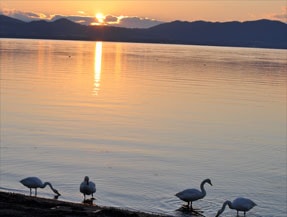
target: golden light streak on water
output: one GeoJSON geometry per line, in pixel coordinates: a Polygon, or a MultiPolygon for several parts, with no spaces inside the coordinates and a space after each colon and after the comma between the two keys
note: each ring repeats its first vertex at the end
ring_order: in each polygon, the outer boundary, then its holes
{"type": "Polygon", "coordinates": [[[96,42],[95,47],[95,52],[94,57],[95,55],[94,62],[94,84],[93,95],[96,96],[98,95],[100,88],[101,71],[102,63],[102,42],[96,42]]]}

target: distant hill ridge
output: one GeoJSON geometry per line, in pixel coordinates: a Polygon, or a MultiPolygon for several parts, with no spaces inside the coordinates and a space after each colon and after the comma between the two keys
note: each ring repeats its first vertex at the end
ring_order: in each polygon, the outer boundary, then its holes
{"type": "Polygon", "coordinates": [[[100,40],[107,41],[130,42],[160,43],[181,44],[201,45],[222,46],[272,48],[287,49],[287,24],[282,22],[263,19],[261,20],[241,22],[234,21],[230,22],[218,22],[196,21],[192,22],[182,21],[176,21],[160,24],[151,28],[143,29],[128,28],[104,26],[85,26],[71,21],[67,19],[63,18],[50,22],[42,20],[29,22],[21,21],[4,15],[0,15],[0,38],[28,38],[76,40],[100,40]]]}

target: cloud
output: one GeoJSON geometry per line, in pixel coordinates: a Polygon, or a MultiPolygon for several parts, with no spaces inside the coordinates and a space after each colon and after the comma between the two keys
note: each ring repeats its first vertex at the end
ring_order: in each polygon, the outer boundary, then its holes
{"type": "Polygon", "coordinates": [[[111,15],[107,15],[105,18],[104,22],[107,23],[118,23],[119,19],[118,17],[111,15]]]}
{"type": "Polygon", "coordinates": [[[40,20],[53,21],[63,18],[65,18],[77,23],[84,25],[101,25],[121,27],[130,28],[148,28],[159,24],[163,22],[161,22],[153,19],[137,17],[121,16],[107,15],[103,21],[104,22],[99,22],[95,16],[86,16],[84,11],[78,11],[76,15],[64,15],[58,14],[50,15],[41,13],[31,12],[26,12],[10,9],[0,9],[0,13],[23,21],[28,22],[36,20],[40,20]]]}
{"type": "Polygon", "coordinates": [[[120,16],[122,17],[118,17],[117,23],[110,23],[110,25],[121,27],[136,28],[149,28],[151,27],[162,23],[163,22],[152,19],[146,18],[135,17],[122,16],[120,16]]]}
{"type": "Polygon", "coordinates": [[[77,11],[77,13],[81,14],[85,14],[85,12],[83,11],[77,11]]]}
{"type": "Polygon", "coordinates": [[[62,18],[69,19],[69,20],[74,22],[77,23],[84,25],[89,25],[97,20],[96,19],[95,17],[85,16],[81,16],[73,15],[69,16],[61,15],[52,15],[52,17],[51,21],[54,21],[62,18]]]}
{"type": "Polygon", "coordinates": [[[49,19],[49,16],[45,14],[41,13],[29,12],[25,12],[12,9],[2,9],[1,11],[0,9],[0,13],[14,18],[17,19],[27,22],[29,22],[34,20],[38,20],[45,19],[43,20],[49,19]]]}

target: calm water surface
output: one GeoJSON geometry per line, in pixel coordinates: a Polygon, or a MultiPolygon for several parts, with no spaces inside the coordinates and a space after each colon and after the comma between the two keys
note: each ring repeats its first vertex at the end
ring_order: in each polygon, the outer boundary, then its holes
{"type": "MultiPolygon", "coordinates": [[[[100,205],[113,206],[150,212],[163,213],[178,216],[190,216],[177,210],[183,203],[173,195],[186,188],[198,188],[203,179],[208,178],[212,180],[213,186],[206,186],[207,196],[193,205],[203,211],[205,216],[214,216],[225,200],[232,200],[239,196],[249,197],[259,205],[249,212],[247,216],[286,216],[286,83],[287,79],[286,66],[287,50],[281,50],[168,45],[96,42],[0,39],[1,77],[1,174],[0,185],[1,189],[28,194],[29,190],[18,182],[23,178],[29,176],[38,176],[46,181],[50,181],[62,194],[60,200],[81,202],[83,198],[79,191],[79,185],[86,174],[97,184],[96,203],[100,205]]],[[[39,191],[41,197],[53,197],[52,192],[47,188],[39,191]]],[[[235,216],[237,212],[226,209],[223,216],[235,216]]]]}

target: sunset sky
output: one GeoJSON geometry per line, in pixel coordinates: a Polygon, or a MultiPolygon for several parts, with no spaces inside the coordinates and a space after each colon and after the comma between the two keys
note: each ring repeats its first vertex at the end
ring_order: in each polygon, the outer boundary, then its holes
{"type": "Polygon", "coordinates": [[[109,24],[128,27],[147,27],[158,24],[160,22],[168,22],[176,20],[189,21],[202,20],[215,22],[236,21],[242,21],[264,19],[281,20],[279,21],[287,22],[286,14],[287,0],[176,0],[128,0],[124,1],[120,0],[107,0],[103,1],[91,0],[76,0],[72,1],[68,0],[52,0],[48,1],[42,0],[0,0],[0,13],[6,15],[26,21],[37,19],[44,19],[49,20],[63,17],[67,17],[74,21],[87,25],[109,24]]]}

